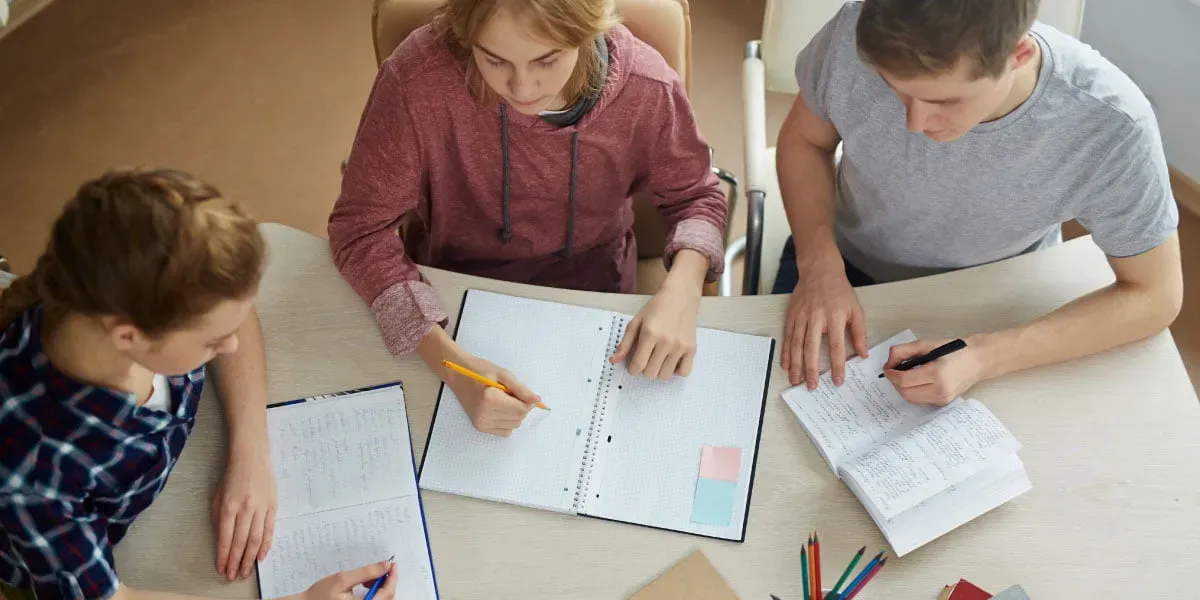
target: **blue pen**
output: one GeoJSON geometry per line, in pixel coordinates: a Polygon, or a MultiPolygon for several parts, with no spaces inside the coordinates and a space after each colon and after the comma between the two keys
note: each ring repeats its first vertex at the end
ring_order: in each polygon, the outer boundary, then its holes
{"type": "MultiPolygon", "coordinates": [[[[372,600],[376,594],[379,588],[387,579],[390,573],[390,566],[389,571],[375,581],[364,598],[364,600],[372,600]]],[[[395,559],[393,554],[386,562],[390,563],[395,559]]]]}
{"type": "Polygon", "coordinates": [[[838,600],[841,600],[849,597],[849,595],[859,583],[867,577],[867,576],[884,555],[884,550],[876,555],[838,596],[838,600]]]}

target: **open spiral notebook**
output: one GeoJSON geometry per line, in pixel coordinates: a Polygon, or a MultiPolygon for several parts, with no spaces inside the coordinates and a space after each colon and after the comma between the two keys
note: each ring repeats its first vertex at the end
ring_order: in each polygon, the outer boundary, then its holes
{"type": "Polygon", "coordinates": [[[551,410],[534,410],[509,439],[477,432],[451,390],[443,385],[420,471],[421,489],[743,542],[774,346],[772,338],[700,328],[693,374],[666,382],[629,375],[624,365],[609,363],[631,316],[608,311],[471,290],[466,293],[456,332],[457,343],[465,350],[508,369],[542,397],[551,410]]]}

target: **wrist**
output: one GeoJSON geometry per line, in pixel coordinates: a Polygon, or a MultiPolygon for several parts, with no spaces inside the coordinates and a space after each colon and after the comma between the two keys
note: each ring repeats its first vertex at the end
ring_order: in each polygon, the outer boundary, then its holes
{"type": "Polygon", "coordinates": [[[440,380],[445,381],[449,372],[443,365],[444,360],[461,363],[463,358],[464,354],[447,332],[441,326],[435,326],[418,342],[417,353],[440,380]]]}
{"type": "Polygon", "coordinates": [[[806,243],[795,241],[796,261],[798,269],[801,273],[809,273],[824,270],[831,270],[840,271],[844,269],[844,264],[839,250],[830,233],[813,235],[806,243]]]}
{"type": "Polygon", "coordinates": [[[1012,371],[1009,358],[1013,355],[1015,348],[1012,339],[1014,333],[1007,331],[990,332],[973,335],[966,338],[967,345],[976,355],[980,370],[980,380],[986,380],[1004,375],[1012,371]]]}

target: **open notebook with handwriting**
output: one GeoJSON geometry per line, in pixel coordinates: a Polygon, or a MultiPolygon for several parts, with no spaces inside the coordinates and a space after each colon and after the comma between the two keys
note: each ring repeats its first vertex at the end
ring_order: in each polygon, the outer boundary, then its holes
{"type": "Polygon", "coordinates": [[[416,479],[402,384],[398,383],[271,405],[268,411],[268,431],[279,499],[273,546],[266,559],[257,565],[261,598],[274,598],[299,593],[327,575],[381,561],[394,554],[400,575],[395,597],[410,600],[437,600],[438,593],[416,479]]]}
{"type": "Polygon", "coordinates": [[[692,375],[667,382],[629,375],[625,367],[608,362],[632,317],[608,311],[471,290],[466,293],[455,337],[462,349],[508,369],[541,397],[551,410],[533,410],[509,439],[477,432],[450,388],[443,386],[420,472],[422,489],[735,541],[743,541],[774,345],[771,338],[700,328],[697,333],[697,351],[692,375]]]}
{"type": "Polygon", "coordinates": [[[960,398],[943,407],[913,405],[904,400],[889,380],[878,376],[886,363],[891,346],[917,340],[911,331],[905,331],[871,349],[867,359],[855,358],[847,361],[844,385],[833,386],[829,372],[822,375],[818,388],[810,392],[804,385],[784,391],[783,397],[824,459],[863,504],[898,555],[904,555],[1032,489],[1018,453],[1020,444],[994,415],[978,400],[960,398]]]}

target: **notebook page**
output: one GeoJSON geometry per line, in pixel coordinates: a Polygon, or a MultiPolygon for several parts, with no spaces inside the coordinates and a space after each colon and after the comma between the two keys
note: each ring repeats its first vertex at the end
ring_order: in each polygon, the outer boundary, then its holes
{"type": "Polygon", "coordinates": [[[419,486],[425,489],[562,512],[571,512],[584,448],[606,356],[606,346],[613,326],[614,314],[604,311],[473,290],[468,291],[455,337],[460,348],[509,370],[539,395],[551,410],[534,409],[511,437],[503,438],[476,431],[450,387],[443,386],[422,469],[419,486]]]}
{"type": "Polygon", "coordinates": [[[318,580],[343,570],[352,569],[385,559],[394,554],[399,574],[396,597],[408,600],[435,600],[437,596],[420,507],[416,495],[277,520],[273,545],[267,559],[260,563],[259,579],[262,598],[276,598],[302,592],[318,580]]]}
{"type": "Polygon", "coordinates": [[[1031,490],[1032,486],[1020,459],[1015,454],[1004,457],[977,474],[949,488],[889,521],[884,521],[873,516],[891,546],[899,557],[928,543],[1031,490]]]}
{"type": "Polygon", "coordinates": [[[839,468],[839,475],[861,493],[860,500],[870,504],[885,519],[891,519],[947,488],[978,472],[1000,458],[1014,455],[1021,445],[982,403],[971,399],[957,401],[939,410],[937,415],[891,440],[856,457],[839,468]]]}
{"type": "Polygon", "coordinates": [[[773,346],[770,338],[700,328],[697,333],[697,352],[692,373],[688,378],[676,377],[668,382],[630,375],[622,364],[616,382],[619,388],[610,405],[599,456],[602,464],[594,474],[586,508],[587,515],[732,540],[742,537],[773,346]],[[691,519],[703,446],[727,446],[741,448],[732,514],[727,526],[694,523],[691,519]]]}
{"type": "Polygon", "coordinates": [[[411,472],[412,456],[401,386],[390,386],[350,396],[331,397],[272,408],[268,411],[268,431],[279,499],[277,517],[281,519],[296,515],[416,494],[416,484],[411,472]],[[411,465],[406,470],[395,465],[411,465]]]}
{"type": "Polygon", "coordinates": [[[834,386],[830,372],[822,374],[817,389],[810,392],[804,384],[783,391],[783,399],[799,420],[818,450],[835,472],[841,463],[877,445],[905,428],[933,413],[936,408],[911,404],[904,400],[889,380],[878,377],[887,361],[892,346],[917,340],[911,331],[906,330],[871,348],[866,359],[855,357],[847,362],[843,386],[834,386]]]}

